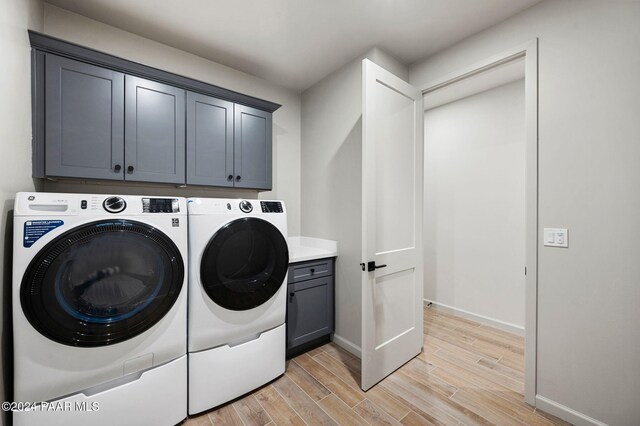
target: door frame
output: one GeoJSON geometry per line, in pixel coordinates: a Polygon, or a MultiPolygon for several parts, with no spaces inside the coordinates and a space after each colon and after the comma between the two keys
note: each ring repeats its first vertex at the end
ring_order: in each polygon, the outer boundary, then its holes
{"type": "Polygon", "coordinates": [[[525,64],[525,130],[526,134],[525,149],[525,258],[525,373],[524,400],[531,405],[536,406],[537,332],[538,257],[538,95],[538,38],[535,39],[492,56],[435,80],[423,86],[422,91],[423,96],[466,79],[510,62],[524,58],[525,64]]]}

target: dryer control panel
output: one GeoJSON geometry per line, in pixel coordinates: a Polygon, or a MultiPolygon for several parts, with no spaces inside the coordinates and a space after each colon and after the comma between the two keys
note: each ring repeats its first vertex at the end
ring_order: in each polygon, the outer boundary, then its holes
{"type": "Polygon", "coordinates": [[[142,198],[143,212],[146,213],[177,213],[180,211],[179,206],[179,200],[175,198],[142,198]]]}
{"type": "Polygon", "coordinates": [[[275,201],[261,201],[260,204],[261,204],[261,208],[263,213],[283,213],[283,210],[281,202],[275,201]]]}
{"type": "Polygon", "coordinates": [[[14,216],[54,216],[58,219],[63,216],[107,216],[160,214],[183,215],[187,214],[186,199],[179,197],[161,197],[125,195],[89,194],[72,194],[50,193],[22,192],[17,194],[14,209],[14,216]]]}

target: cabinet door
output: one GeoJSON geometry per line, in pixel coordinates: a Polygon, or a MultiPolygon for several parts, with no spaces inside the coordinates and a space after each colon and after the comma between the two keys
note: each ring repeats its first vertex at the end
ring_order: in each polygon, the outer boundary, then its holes
{"type": "Polygon", "coordinates": [[[234,179],[233,162],[233,103],[197,93],[187,92],[187,184],[222,186],[232,187],[234,179]]]}
{"type": "Polygon", "coordinates": [[[185,91],[175,87],[128,75],[126,79],[125,152],[125,180],[185,184],[185,91]]]}
{"type": "Polygon", "coordinates": [[[236,104],[235,108],[234,133],[234,159],[235,187],[241,188],[264,189],[270,190],[272,186],[272,114],[267,112],[236,104]]]}
{"type": "Polygon", "coordinates": [[[288,285],[287,332],[287,348],[289,349],[334,332],[333,295],[333,276],[329,276],[288,285]]]}
{"type": "Polygon", "coordinates": [[[124,140],[124,74],[69,59],[47,54],[45,61],[45,84],[46,88],[45,107],[45,174],[49,176],[59,176],[119,180],[123,180],[124,140]]]}

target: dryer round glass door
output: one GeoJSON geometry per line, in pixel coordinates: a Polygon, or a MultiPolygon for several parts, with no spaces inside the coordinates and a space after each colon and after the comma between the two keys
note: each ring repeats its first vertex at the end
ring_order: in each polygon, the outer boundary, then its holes
{"type": "Polygon", "coordinates": [[[208,244],[203,254],[200,273],[203,288],[214,303],[227,309],[238,311],[251,309],[261,305],[273,297],[283,284],[288,268],[289,257],[287,243],[281,232],[272,224],[264,220],[256,218],[243,218],[228,223],[217,231],[208,244]]]}
{"type": "Polygon", "coordinates": [[[140,222],[128,220],[105,220],[85,224],[64,233],[50,242],[37,254],[28,267],[21,284],[21,305],[28,320],[40,333],[52,340],[68,345],[84,347],[96,347],[122,342],[148,330],[167,314],[179,296],[184,280],[184,264],[178,249],[171,239],[154,227],[140,222]]]}

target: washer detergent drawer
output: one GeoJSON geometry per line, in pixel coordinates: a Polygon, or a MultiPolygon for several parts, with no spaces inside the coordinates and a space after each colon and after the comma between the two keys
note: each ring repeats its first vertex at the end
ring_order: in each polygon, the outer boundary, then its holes
{"type": "Polygon", "coordinates": [[[86,425],[99,426],[148,424],[153,425],[173,425],[185,420],[187,407],[187,355],[178,359],[143,372],[136,378],[127,381],[127,377],[62,398],[38,405],[31,411],[17,411],[12,414],[15,426],[37,426],[41,425],[62,426],[82,426],[86,425]]]}
{"type": "Polygon", "coordinates": [[[285,369],[285,325],[283,324],[273,329],[262,333],[258,338],[232,346],[225,345],[209,350],[188,354],[189,362],[189,415],[196,414],[227,402],[253,390],[261,386],[284,373],[285,369]]]}

